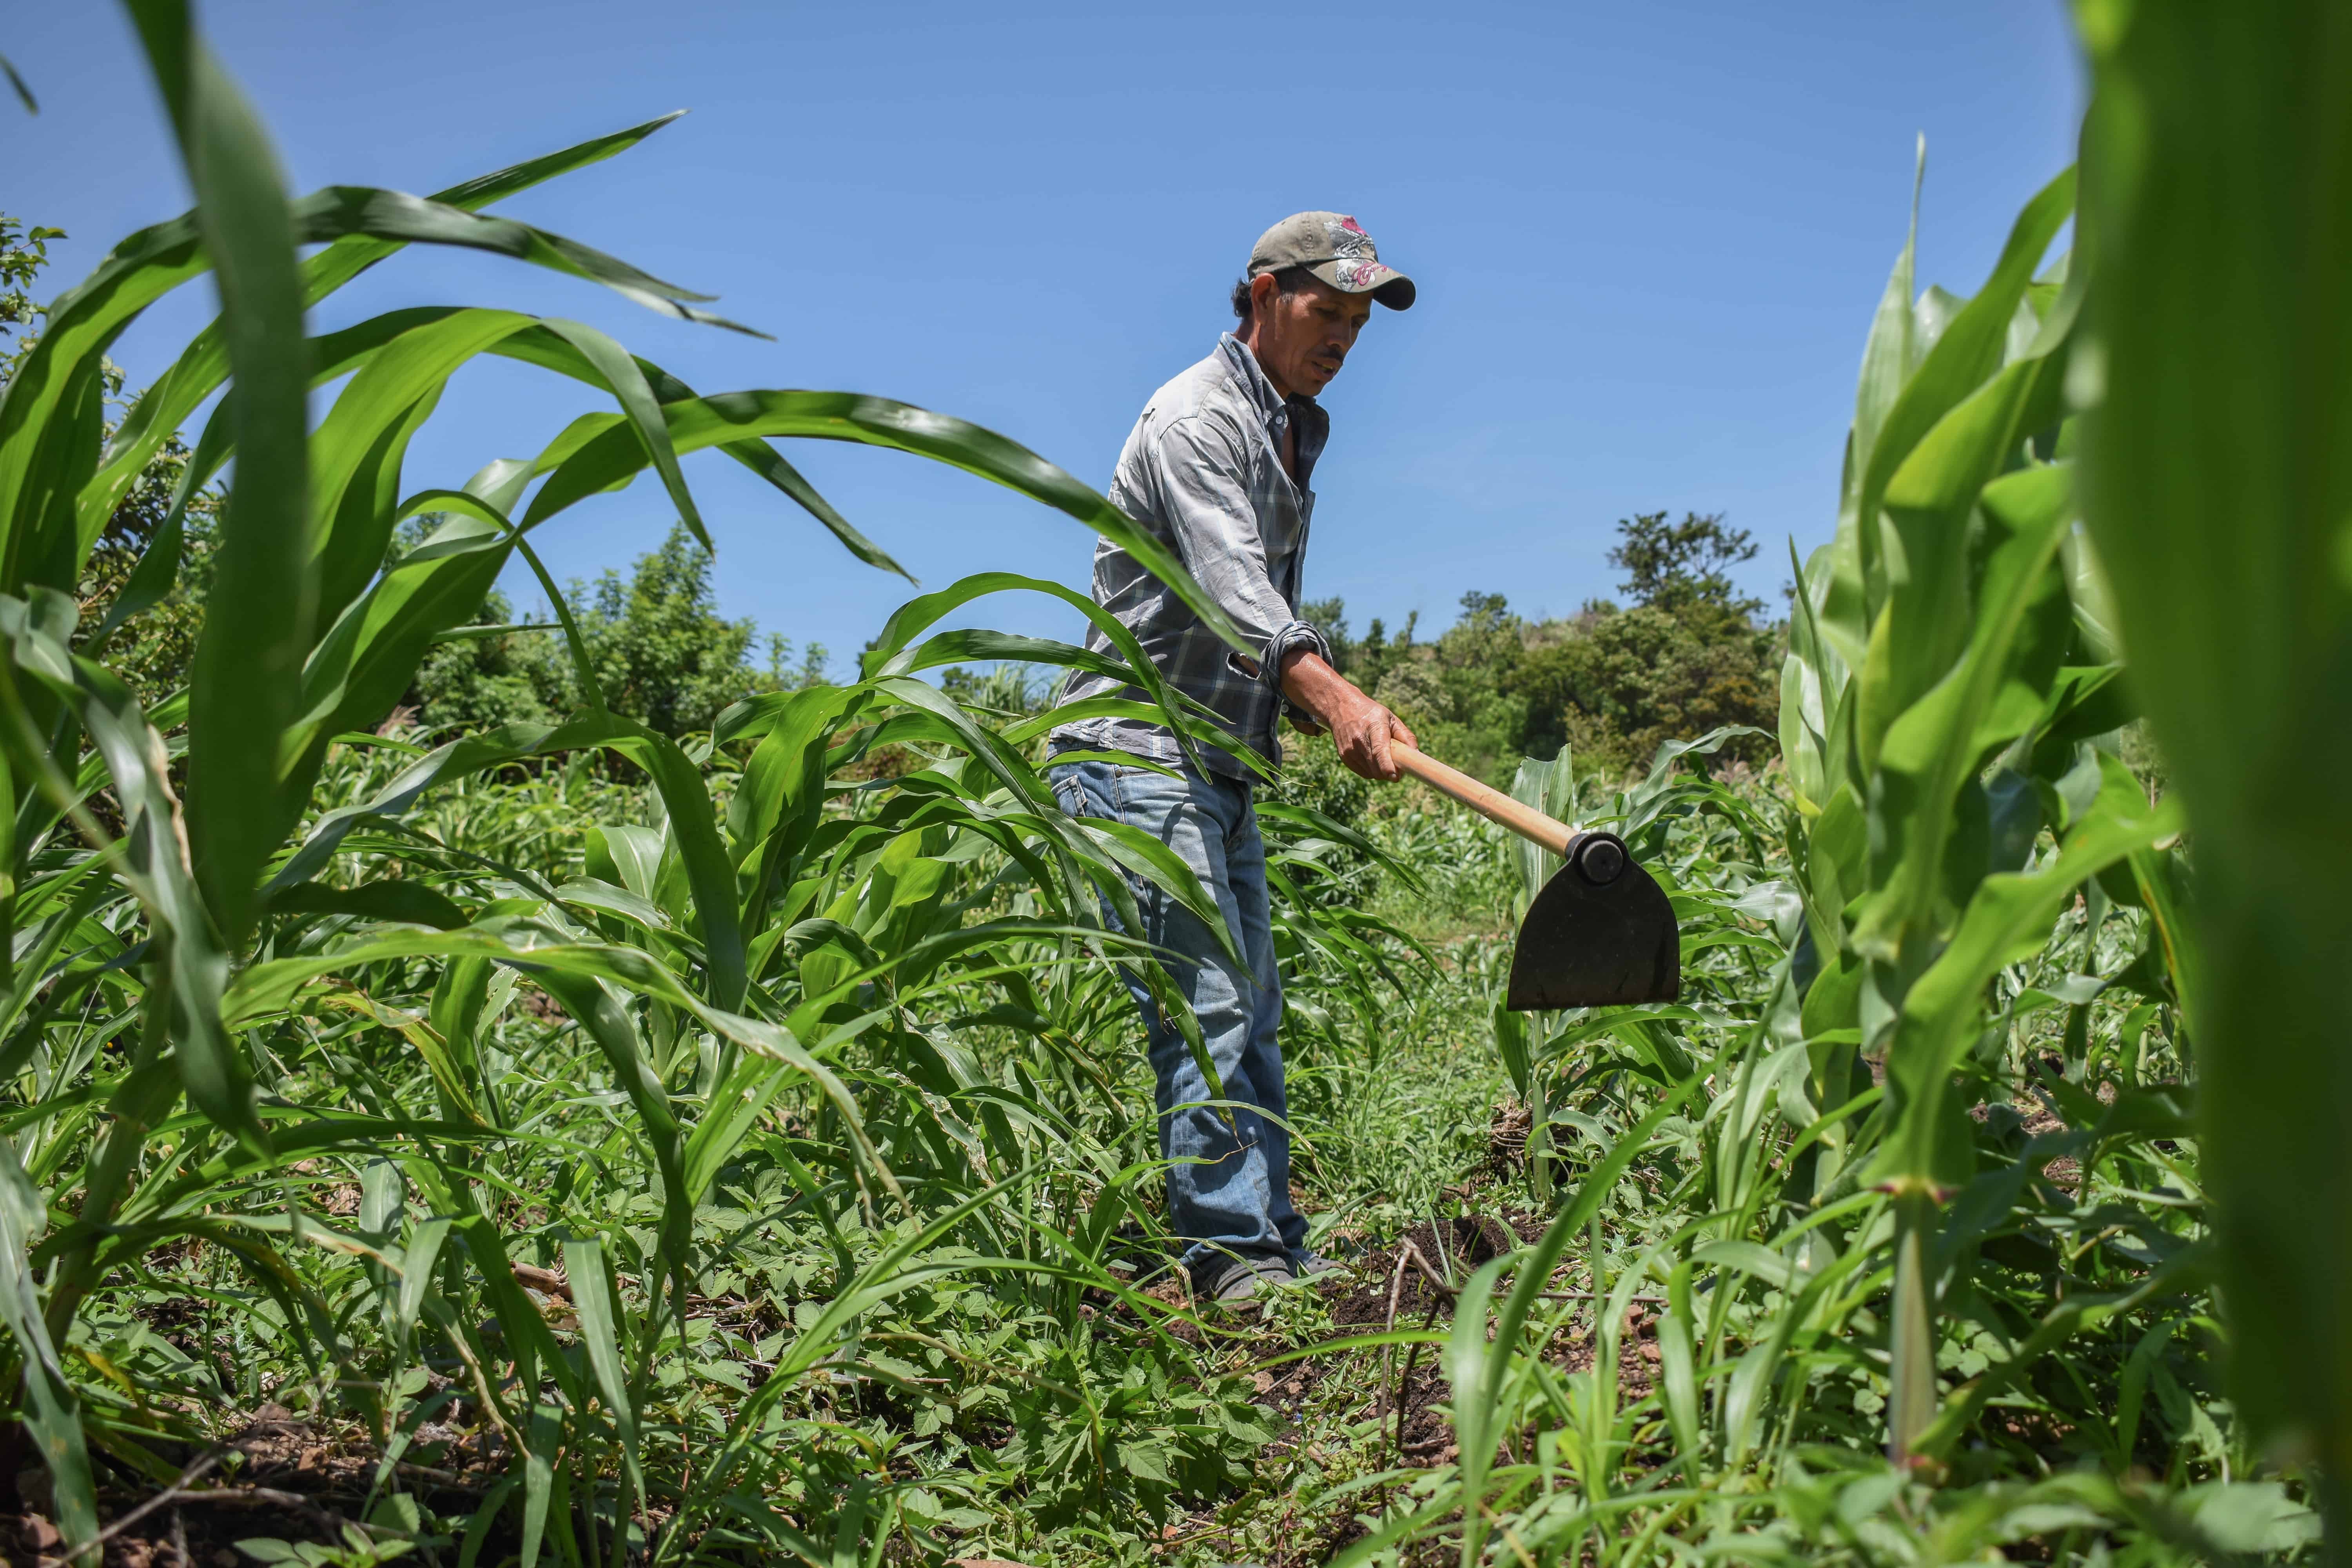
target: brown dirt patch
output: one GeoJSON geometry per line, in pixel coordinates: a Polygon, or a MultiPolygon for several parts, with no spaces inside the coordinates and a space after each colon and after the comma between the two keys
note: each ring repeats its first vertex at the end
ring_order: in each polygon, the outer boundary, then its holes
{"type": "MultiPolygon", "coordinates": [[[[263,1405],[234,1436],[214,1448],[158,1455],[197,1471],[175,1489],[191,1495],[146,1512],[121,1528],[103,1545],[104,1568],[240,1568],[249,1563],[234,1543],[258,1537],[340,1544],[341,1527],[359,1519],[382,1455],[362,1427],[312,1423],[277,1405],[263,1405]]],[[[412,1454],[436,1462],[401,1465],[402,1489],[426,1498],[438,1511],[470,1510],[506,1468],[498,1439],[428,1426],[412,1454]]],[[[37,1468],[16,1477],[19,1511],[0,1515],[0,1546],[11,1564],[32,1568],[44,1558],[54,1563],[61,1540],[52,1521],[47,1472],[37,1468]]],[[[102,1527],[126,1518],[166,1489],[129,1474],[94,1452],[102,1527]]]]}

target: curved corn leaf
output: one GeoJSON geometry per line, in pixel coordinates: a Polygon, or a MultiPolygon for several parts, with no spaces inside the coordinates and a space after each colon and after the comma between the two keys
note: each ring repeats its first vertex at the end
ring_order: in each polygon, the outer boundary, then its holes
{"type": "MultiPolygon", "coordinates": [[[[100,666],[69,654],[63,639],[74,618],[71,602],[43,590],[32,603],[0,595],[0,637],[7,640],[14,667],[41,683],[74,711],[105,763],[128,822],[118,873],[139,896],[163,942],[172,983],[173,1058],[190,1098],[215,1122],[258,1149],[267,1149],[267,1137],[255,1112],[250,1071],[221,1026],[220,1001],[230,964],[217,943],[191,869],[177,801],[170,784],[166,750],[127,689],[100,666]]],[[[0,732],[16,765],[26,776],[40,777],[42,761],[30,753],[16,681],[12,676],[0,689],[0,701],[11,710],[0,732]]],[[[67,785],[51,773],[52,794],[67,794],[67,785]]]]}
{"type": "Polygon", "coordinates": [[[14,1144],[0,1136],[0,1314],[19,1347],[26,1405],[26,1424],[50,1478],[58,1524],[70,1548],[79,1549],[97,1539],[100,1530],[89,1461],[76,1395],[45,1322],[39,1289],[27,1255],[47,1226],[46,1207],[20,1163],[14,1144]]]}
{"type": "Polygon", "coordinates": [[[2179,809],[2172,801],[2151,806],[2139,784],[2119,759],[2101,754],[2103,783],[2096,808],[2069,834],[2057,858],[2034,871],[1985,877],[1942,954],[1908,988],[1887,1057],[1888,1087],[1895,1102],[1896,1122],[1874,1179],[1923,1188],[1956,1186],[1969,1175],[1969,1153],[1953,1140],[1954,1128],[1945,1110],[1952,1073],[1975,1031],[1982,989],[1997,971],[2043,944],[2052,922],[2086,878],[2181,830],[2179,809]]]}
{"type": "MultiPolygon", "coordinates": [[[[164,442],[226,378],[229,366],[221,321],[217,320],[197,335],[168,371],[141,395],[107,445],[100,469],[84,488],[79,501],[83,537],[91,539],[164,442]]],[[[434,194],[429,201],[470,212],[629,149],[681,116],[680,110],[478,177],[434,194]]],[[[359,274],[403,247],[407,241],[368,234],[346,234],[301,264],[304,306],[314,306],[359,274]]],[[[333,361],[313,349],[313,374],[333,361]]]]}
{"type": "Polygon", "coordinates": [[[1887,590],[1886,571],[1876,520],[1890,479],[1920,442],[1955,406],[1974,394],[2001,366],[2011,322],[2040,262],[2074,207],[2074,174],[2071,169],[2056,177],[2032,199],[2018,218],[1985,287],[1959,310],[1907,378],[1876,434],[1856,494],[1858,558],[1867,598],[1871,635],[1875,637],[1887,590]]]}
{"type": "Polygon", "coordinates": [[[1980,503],[1986,538],[1979,547],[1985,559],[1969,642],[1963,657],[1944,679],[1901,714],[1886,735],[1872,805],[1874,836],[1888,866],[1869,900],[1853,916],[1853,942],[1859,952],[1892,960],[1906,934],[1939,929],[1935,906],[1944,895],[1945,856],[1961,790],[1974,782],[1990,754],[2030,729],[2042,714],[2045,692],[2057,672],[2070,620],[2063,583],[2052,569],[2062,538],[2073,524],[2073,474],[2064,467],[2015,473],[1983,489],[1980,503]]]}
{"type": "Polygon", "coordinates": [[[274,153],[257,117],[190,28],[184,5],[167,0],[134,0],[132,9],[197,197],[196,226],[220,285],[225,343],[234,376],[227,400],[240,457],[238,480],[226,510],[213,592],[221,603],[270,606],[268,614],[208,616],[199,641],[192,680],[187,827],[195,872],[228,939],[240,941],[253,916],[252,887],[260,865],[291,823],[275,787],[278,739],[294,717],[298,671],[309,646],[317,594],[316,569],[305,546],[308,486],[305,347],[293,225],[274,153]]]}
{"type": "MultiPolygon", "coordinates": [[[[738,392],[664,405],[674,447],[680,453],[765,437],[802,437],[882,447],[934,458],[1002,484],[1068,514],[1129,552],[1233,647],[1254,655],[1257,651],[1168,550],[1093,490],[1019,444],[961,419],[859,394],[778,390],[738,392]]],[[[552,448],[539,461],[550,475],[520,521],[526,532],[582,499],[623,485],[646,464],[643,449],[615,421],[598,428],[576,425],[565,449],[552,448]]]]}

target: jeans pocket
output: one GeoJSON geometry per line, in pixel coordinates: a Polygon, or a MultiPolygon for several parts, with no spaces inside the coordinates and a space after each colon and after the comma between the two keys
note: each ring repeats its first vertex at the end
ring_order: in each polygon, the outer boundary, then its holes
{"type": "Polygon", "coordinates": [[[1056,803],[1066,816],[1080,818],[1101,815],[1093,808],[1083,776],[1076,769],[1050,781],[1056,803]]]}

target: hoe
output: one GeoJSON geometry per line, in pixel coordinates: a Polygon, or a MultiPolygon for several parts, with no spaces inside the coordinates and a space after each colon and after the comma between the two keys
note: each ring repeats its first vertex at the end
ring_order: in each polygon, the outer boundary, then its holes
{"type": "Polygon", "coordinates": [[[1566,862],[1534,899],[1520,927],[1508,983],[1507,1007],[1526,1011],[1675,1000],[1679,984],[1679,936],[1670,901],[1654,879],[1633,860],[1622,838],[1604,831],[1577,829],[1556,820],[1405,744],[1391,743],[1391,754],[1399,768],[1511,831],[1562,858],[1566,862]]]}

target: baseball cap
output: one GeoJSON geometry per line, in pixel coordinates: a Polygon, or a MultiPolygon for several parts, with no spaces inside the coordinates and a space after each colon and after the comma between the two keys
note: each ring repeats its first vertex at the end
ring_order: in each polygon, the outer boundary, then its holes
{"type": "Polygon", "coordinates": [[[1288,216],[1265,232],[1254,246],[1247,271],[1248,278],[1300,265],[1326,284],[1348,293],[1370,293],[1379,303],[1400,311],[1412,305],[1417,289],[1410,278],[1379,259],[1375,244],[1353,216],[1329,211],[1309,211],[1288,216]]]}

